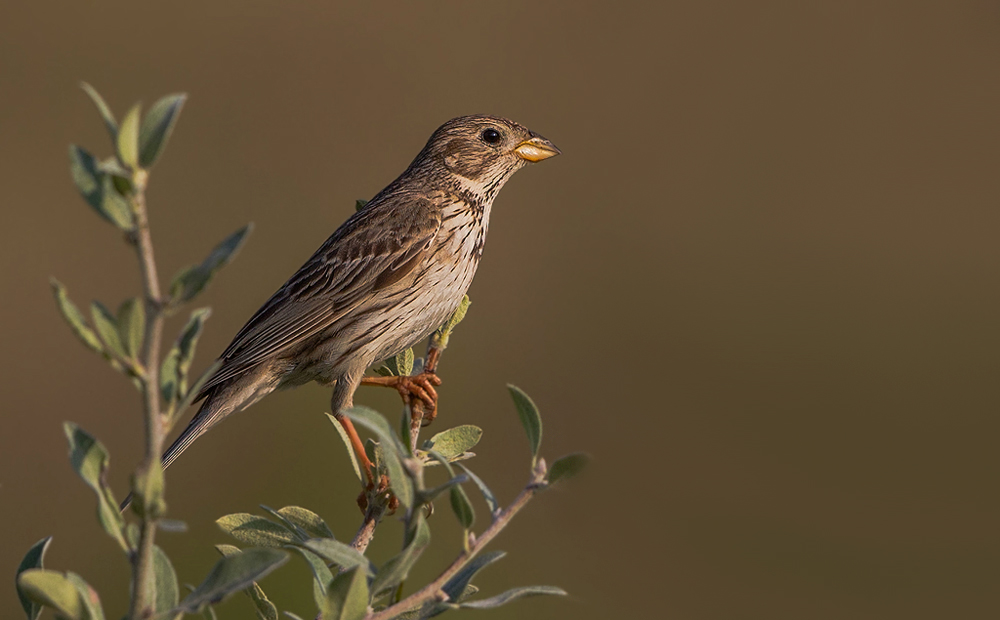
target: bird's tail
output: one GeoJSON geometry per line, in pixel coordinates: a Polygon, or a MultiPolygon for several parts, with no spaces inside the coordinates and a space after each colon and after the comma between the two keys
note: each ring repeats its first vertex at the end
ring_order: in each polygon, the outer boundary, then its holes
{"type": "MultiPolygon", "coordinates": [[[[213,426],[222,417],[217,410],[218,405],[213,398],[209,397],[204,402],[202,406],[184,431],[171,445],[165,452],[161,458],[161,463],[164,470],[168,467],[196,440],[213,426]]],[[[120,511],[124,512],[131,503],[133,496],[130,492],[120,505],[120,511]]]]}

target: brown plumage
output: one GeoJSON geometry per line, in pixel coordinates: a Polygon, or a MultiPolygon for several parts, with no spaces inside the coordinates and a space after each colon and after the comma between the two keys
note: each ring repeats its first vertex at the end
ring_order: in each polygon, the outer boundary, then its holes
{"type": "Polygon", "coordinates": [[[470,286],[483,250],[493,200],[506,181],[522,166],[560,153],[552,143],[512,121],[490,116],[465,116],[448,121],[436,131],[406,171],[345,222],[281,288],[250,319],[220,357],[221,365],[197,397],[205,401],[188,426],[162,457],[166,468],[195,440],[230,414],[248,407],[273,390],[315,381],[333,386],[332,411],[336,414],[353,405],[353,395],[368,367],[424,339],[450,316],[470,286]]]}

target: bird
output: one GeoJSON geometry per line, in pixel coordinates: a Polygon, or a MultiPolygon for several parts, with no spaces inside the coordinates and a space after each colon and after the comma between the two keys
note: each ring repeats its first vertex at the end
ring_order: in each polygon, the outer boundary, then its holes
{"type": "Polygon", "coordinates": [[[511,120],[497,116],[474,115],[455,118],[440,125],[404,172],[344,222],[245,324],[219,358],[217,368],[203,385],[194,402],[203,403],[186,428],[161,457],[165,469],[198,439],[229,416],[252,405],[273,391],[315,382],[332,388],[331,411],[350,436],[350,440],[371,481],[371,466],[355,428],[341,413],[352,407],[355,391],[362,383],[395,387],[405,396],[413,394],[435,412],[437,403],[435,361],[430,354],[424,371],[415,377],[364,377],[367,368],[424,340],[451,316],[469,289],[482,256],[493,202],[501,188],[519,169],[562,153],[551,141],[511,120]]]}

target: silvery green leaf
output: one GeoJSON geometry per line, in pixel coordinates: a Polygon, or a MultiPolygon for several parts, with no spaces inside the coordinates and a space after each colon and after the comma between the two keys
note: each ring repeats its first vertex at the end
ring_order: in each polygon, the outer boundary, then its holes
{"type": "Polygon", "coordinates": [[[406,450],[399,438],[392,430],[387,420],[380,414],[374,410],[363,406],[355,406],[342,412],[343,416],[348,417],[351,421],[372,431],[376,434],[383,444],[392,447],[398,456],[406,455],[406,450]]]}
{"type": "MultiPolygon", "coordinates": [[[[254,609],[259,620],[277,620],[278,616],[277,609],[273,603],[269,600],[257,582],[255,580],[249,587],[244,590],[254,607],[254,609]]],[[[216,549],[225,557],[235,556],[243,552],[233,545],[216,545],[216,549]]]]}
{"type": "Polygon", "coordinates": [[[160,99],[150,109],[142,122],[139,134],[139,163],[144,168],[150,168],[157,160],[172,132],[173,127],[186,99],[186,94],[175,94],[160,99]]]}
{"type": "Polygon", "coordinates": [[[271,513],[284,520],[288,524],[293,524],[299,528],[306,534],[305,539],[312,538],[334,538],[334,534],[329,527],[321,517],[315,513],[307,509],[296,506],[288,506],[271,513]]]}
{"type": "Polygon", "coordinates": [[[471,528],[475,520],[475,512],[468,498],[460,484],[454,485],[450,488],[450,501],[452,509],[463,528],[467,530],[471,528]]]}
{"type": "Polygon", "coordinates": [[[566,596],[567,592],[558,587],[548,586],[528,586],[509,590],[499,595],[485,599],[461,603],[461,608],[484,609],[490,609],[498,607],[517,599],[533,596],[544,595],[557,595],[566,596]]]}
{"type": "Polygon", "coordinates": [[[355,567],[335,575],[327,590],[327,597],[322,612],[322,620],[363,620],[367,614],[369,598],[369,591],[367,579],[364,571],[359,567],[355,567]]]}
{"type": "Polygon", "coordinates": [[[68,297],[65,287],[54,278],[50,280],[56,302],[60,312],[75,334],[87,347],[96,352],[103,353],[103,345],[95,332],[88,326],[84,317],[77,307],[68,297]]]}
{"type": "Polygon", "coordinates": [[[329,562],[335,563],[343,569],[347,569],[362,565],[369,576],[375,574],[374,567],[369,559],[351,546],[331,538],[314,538],[301,543],[305,548],[315,553],[329,562]]]}
{"type": "Polygon", "coordinates": [[[433,500],[441,493],[465,482],[469,480],[468,476],[464,475],[460,475],[452,478],[442,484],[432,488],[423,490],[419,493],[420,503],[427,503],[433,500]]]}
{"type": "Polygon", "coordinates": [[[364,199],[357,199],[355,203],[355,207],[356,211],[359,211],[363,209],[369,201],[364,199]]]}
{"type": "Polygon", "coordinates": [[[476,484],[483,496],[490,510],[492,515],[496,515],[500,510],[499,504],[495,496],[485,483],[474,473],[462,464],[458,465],[472,480],[476,484]]]}
{"type": "Polygon", "coordinates": [[[157,518],[163,515],[166,509],[164,498],[164,486],[165,482],[163,466],[158,459],[150,463],[148,467],[138,469],[132,479],[132,511],[141,517],[148,518],[157,518]]]}
{"type": "Polygon", "coordinates": [[[129,553],[129,546],[124,536],[124,522],[112,493],[106,482],[106,474],[109,462],[109,455],[101,443],[71,422],[66,422],[63,427],[69,443],[71,466],[95,493],[98,499],[98,518],[105,531],[116,540],[125,552],[129,553]]]}
{"type": "Polygon", "coordinates": [[[430,346],[442,350],[447,348],[449,339],[452,332],[459,323],[463,320],[466,315],[471,302],[467,294],[465,295],[449,319],[431,335],[429,342],[430,346]]]}
{"type": "Polygon", "coordinates": [[[505,556],[505,552],[499,551],[493,551],[480,554],[474,558],[449,580],[441,589],[449,596],[451,601],[457,600],[471,580],[481,569],[505,556]]]}
{"type": "Polygon", "coordinates": [[[50,608],[63,617],[72,620],[84,620],[88,618],[86,607],[76,586],[64,574],[54,571],[42,569],[29,569],[18,574],[17,581],[18,590],[34,604],[50,608]]]}
{"type": "Polygon", "coordinates": [[[327,413],[326,414],[341,438],[345,446],[351,462],[353,470],[360,482],[364,485],[365,480],[353,447],[349,437],[341,424],[334,415],[327,413]]]}
{"type": "Polygon", "coordinates": [[[191,300],[204,289],[214,275],[224,266],[230,262],[238,251],[253,228],[253,224],[249,224],[232,234],[215,247],[209,255],[200,265],[186,268],[175,276],[170,286],[171,304],[178,305],[191,300]]]}
{"type": "Polygon", "coordinates": [[[402,552],[386,561],[378,571],[372,584],[371,589],[373,593],[377,594],[395,587],[407,578],[409,572],[424,550],[429,546],[431,538],[430,530],[421,512],[417,512],[415,518],[414,533],[409,542],[402,552]]]}
{"type": "Polygon", "coordinates": [[[161,368],[160,378],[161,390],[164,398],[169,404],[187,395],[187,377],[194,355],[196,346],[205,322],[211,313],[210,308],[201,308],[192,312],[188,322],[178,336],[177,340],[165,359],[161,368]]]}
{"type": "Polygon", "coordinates": [[[116,143],[116,151],[119,159],[125,166],[131,169],[139,169],[139,150],[140,104],[136,104],[125,114],[119,127],[116,143]]]}
{"type": "Polygon", "coordinates": [[[84,607],[85,612],[84,617],[93,620],[104,620],[104,615],[98,594],[80,575],[72,572],[67,572],[66,577],[76,588],[79,594],[84,607]]]}
{"type": "Polygon", "coordinates": [[[88,83],[82,81],[81,87],[94,103],[111,137],[112,143],[117,143],[118,126],[113,114],[101,95],[88,83]]]}
{"type": "Polygon", "coordinates": [[[122,358],[127,357],[126,351],[120,339],[117,319],[104,305],[97,301],[93,301],[91,305],[91,314],[96,329],[107,349],[122,358]]]}
{"type": "Polygon", "coordinates": [[[532,464],[536,463],[542,437],[542,421],[537,407],[524,391],[517,387],[512,385],[508,385],[508,389],[515,404],[517,411],[519,417],[528,437],[533,459],[532,464]]]}
{"type": "Polygon", "coordinates": [[[324,560],[314,553],[301,547],[294,547],[297,551],[301,553],[309,565],[313,573],[314,578],[313,583],[313,590],[314,600],[318,609],[322,609],[326,598],[327,587],[334,576],[324,560]]]}
{"type": "Polygon", "coordinates": [[[284,611],[283,614],[291,620],[303,620],[302,618],[293,613],[288,611],[284,611]]]}
{"type": "Polygon", "coordinates": [[[133,215],[128,200],[116,185],[115,178],[109,175],[104,175],[101,179],[101,212],[105,214],[108,220],[115,224],[120,230],[129,231],[134,227],[133,215]]]}
{"type": "Polygon", "coordinates": [[[204,581],[174,609],[186,613],[198,613],[207,605],[216,603],[232,593],[250,587],[252,583],[260,579],[288,560],[288,554],[283,550],[264,548],[251,548],[218,561],[204,581]]]}
{"type": "Polygon", "coordinates": [[[108,221],[112,221],[111,217],[102,209],[102,179],[103,175],[95,158],[87,151],[75,145],[70,145],[69,152],[71,176],[81,195],[95,210],[99,215],[108,221]]]}
{"type": "Polygon", "coordinates": [[[216,524],[225,532],[242,543],[260,547],[280,547],[298,542],[295,534],[283,526],[275,523],[263,517],[246,513],[235,513],[217,519],[216,524]]]}
{"type": "Polygon", "coordinates": [[[43,568],[43,564],[44,556],[52,539],[51,535],[39,541],[28,550],[21,562],[16,573],[16,583],[18,596],[22,606],[27,616],[28,620],[36,620],[41,612],[41,605],[30,598],[23,592],[18,579],[23,572],[32,569],[39,569],[43,568]]]}
{"type": "Polygon", "coordinates": [[[156,598],[155,613],[164,613],[172,609],[177,605],[179,598],[179,590],[176,574],[168,557],[160,547],[153,545],[153,563],[155,579],[156,598]]]}
{"type": "Polygon", "coordinates": [[[157,524],[157,528],[161,531],[172,533],[183,533],[188,531],[188,525],[183,521],[171,519],[158,519],[157,524]]]}
{"type": "Polygon", "coordinates": [[[449,461],[477,445],[482,436],[482,429],[473,425],[461,425],[436,434],[424,443],[424,450],[433,450],[437,452],[449,461]]]}
{"type": "Polygon", "coordinates": [[[145,324],[145,305],[141,299],[133,298],[123,302],[118,309],[117,316],[118,332],[120,341],[128,357],[136,359],[140,352],[144,336],[145,324]]]}
{"type": "Polygon", "coordinates": [[[549,484],[555,484],[558,480],[572,477],[576,475],[585,468],[590,461],[590,456],[584,453],[573,453],[562,457],[553,462],[548,471],[548,480],[549,484]]]}

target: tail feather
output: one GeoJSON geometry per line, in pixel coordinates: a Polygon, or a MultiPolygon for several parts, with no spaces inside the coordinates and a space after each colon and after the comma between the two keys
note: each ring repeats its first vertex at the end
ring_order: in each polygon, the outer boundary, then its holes
{"type": "MultiPolygon", "coordinates": [[[[217,420],[221,418],[218,411],[213,411],[209,408],[213,400],[210,398],[205,401],[200,409],[183,432],[171,445],[165,452],[161,458],[161,463],[164,470],[168,467],[196,440],[213,426],[217,420]]],[[[124,512],[132,502],[133,494],[130,492],[120,505],[120,511],[124,512]]]]}

